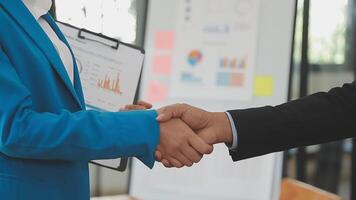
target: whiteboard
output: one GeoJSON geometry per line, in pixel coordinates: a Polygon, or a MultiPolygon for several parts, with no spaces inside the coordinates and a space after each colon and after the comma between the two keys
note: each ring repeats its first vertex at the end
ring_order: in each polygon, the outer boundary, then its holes
{"type": "MultiPolygon", "coordinates": [[[[152,102],[156,108],[169,104],[184,102],[211,111],[221,111],[269,105],[276,105],[287,101],[293,28],[295,1],[275,0],[264,1],[258,0],[150,0],[149,4],[145,42],[146,58],[142,82],[141,99],[152,102]]],[[[225,145],[217,145],[212,155],[207,156],[198,164],[190,168],[178,169],[165,169],[161,164],[157,163],[152,171],[136,160],[133,161],[130,185],[130,194],[143,200],[197,200],[201,199],[216,200],[262,200],[277,199],[281,170],[281,154],[273,154],[233,163],[225,145]]]]}

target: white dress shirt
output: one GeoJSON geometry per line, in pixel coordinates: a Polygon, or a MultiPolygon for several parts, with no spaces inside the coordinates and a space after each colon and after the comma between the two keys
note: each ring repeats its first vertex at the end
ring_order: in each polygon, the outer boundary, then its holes
{"type": "Polygon", "coordinates": [[[69,77],[72,83],[74,83],[74,75],[73,71],[74,67],[73,59],[71,53],[69,49],[63,41],[61,41],[57,35],[48,23],[42,16],[48,13],[50,9],[52,4],[52,0],[23,0],[23,2],[28,9],[40,25],[49,38],[51,40],[65,67],[69,77]]]}
{"type": "Polygon", "coordinates": [[[232,132],[233,139],[232,144],[226,144],[230,150],[235,151],[237,150],[238,144],[238,139],[237,128],[235,123],[230,113],[228,112],[226,112],[226,116],[227,115],[229,119],[232,132]]]}

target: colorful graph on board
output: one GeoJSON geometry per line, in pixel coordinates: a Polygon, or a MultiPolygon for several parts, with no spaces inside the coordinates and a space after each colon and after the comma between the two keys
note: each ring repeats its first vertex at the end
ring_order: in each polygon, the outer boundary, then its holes
{"type": "Polygon", "coordinates": [[[120,82],[119,73],[116,79],[112,79],[107,75],[106,74],[104,79],[99,79],[97,83],[97,85],[98,87],[114,93],[117,94],[122,94],[120,82]]]}
{"type": "Polygon", "coordinates": [[[231,58],[226,57],[219,59],[219,64],[220,68],[221,68],[244,69],[247,67],[247,59],[245,58],[239,60],[235,57],[231,59],[231,58]]]}
{"type": "Polygon", "coordinates": [[[219,86],[224,86],[237,87],[241,87],[244,85],[245,79],[245,75],[241,73],[233,73],[223,72],[219,72],[218,74],[217,72],[216,85],[219,86]]]}
{"type": "Polygon", "coordinates": [[[203,58],[203,53],[202,55],[201,51],[197,50],[192,50],[188,55],[188,61],[187,59],[188,63],[192,66],[195,66],[201,62],[203,58]]]}

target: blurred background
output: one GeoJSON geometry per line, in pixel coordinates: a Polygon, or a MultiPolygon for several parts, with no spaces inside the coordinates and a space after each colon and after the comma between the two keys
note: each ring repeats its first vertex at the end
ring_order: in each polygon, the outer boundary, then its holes
{"type": "MultiPolygon", "coordinates": [[[[327,91],[331,88],[354,80],[355,70],[355,49],[356,45],[355,38],[355,0],[298,0],[295,27],[292,75],[292,80],[290,90],[290,99],[295,99],[318,91],[327,91]]],[[[58,20],[79,27],[84,28],[116,38],[122,41],[142,46],[144,37],[147,4],[148,0],[57,0],[52,10],[58,20]]],[[[340,195],[346,200],[350,199],[351,183],[352,141],[346,140],[327,144],[292,150],[285,154],[284,176],[292,177],[340,195]]],[[[123,173],[118,173],[91,165],[91,192],[92,196],[112,195],[126,193],[128,192],[129,170],[123,173]]]]}

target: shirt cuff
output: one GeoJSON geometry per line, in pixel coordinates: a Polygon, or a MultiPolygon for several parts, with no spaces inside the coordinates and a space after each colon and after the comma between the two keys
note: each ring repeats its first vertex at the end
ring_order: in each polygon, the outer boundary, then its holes
{"type": "Polygon", "coordinates": [[[237,149],[238,143],[238,138],[237,129],[233,119],[230,113],[228,112],[226,112],[226,116],[227,115],[229,119],[232,132],[233,136],[233,140],[232,144],[225,144],[227,145],[229,149],[233,151],[237,149]]]}

